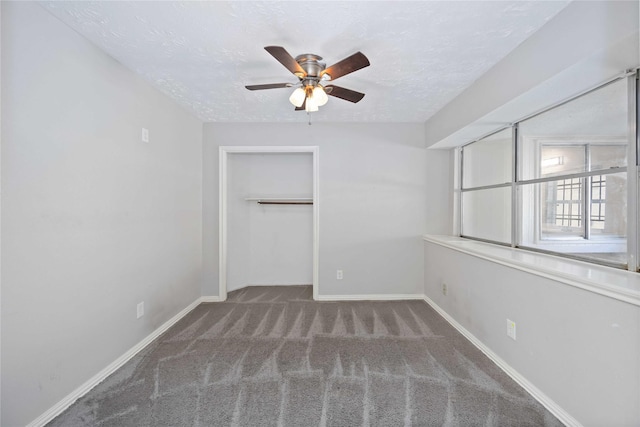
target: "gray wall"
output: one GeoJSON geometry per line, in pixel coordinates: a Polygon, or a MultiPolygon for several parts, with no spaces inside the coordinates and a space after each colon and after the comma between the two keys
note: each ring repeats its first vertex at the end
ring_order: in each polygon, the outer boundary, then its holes
{"type": "Polygon", "coordinates": [[[249,197],[313,198],[313,166],[311,153],[237,153],[228,155],[228,239],[227,292],[251,285],[274,285],[311,284],[313,273],[313,213],[311,205],[261,205],[254,201],[245,201],[249,197]]]}
{"type": "Polygon", "coordinates": [[[449,184],[446,178],[449,174],[449,152],[424,149],[424,127],[420,124],[339,124],[315,123],[309,127],[302,115],[300,124],[206,124],[204,128],[203,253],[205,276],[202,295],[218,295],[218,147],[240,145],[319,145],[320,205],[319,217],[320,241],[319,266],[319,295],[422,294],[423,277],[421,233],[445,233],[450,230],[449,199],[449,184]],[[344,280],[336,280],[336,269],[344,270],[344,280]]]}
{"type": "Polygon", "coordinates": [[[200,296],[201,280],[201,248],[202,124],[34,3],[2,3],[2,358],[2,425],[11,426],[28,424],[200,296]],[[136,321],[136,304],[144,300],[146,314],[136,321]],[[141,127],[149,128],[151,143],[141,143],[141,127]]]}
{"type": "Polygon", "coordinates": [[[425,241],[425,294],[483,343],[529,381],[585,426],[636,426],[640,424],[640,365],[637,360],[640,353],[640,311],[639,307],[443,247],[425,241]],[[506,318],[517,323],[517,341],[506,336],[506,318]],[[447,296],[441,293],[442,282],[447,283],[447,296]]]}

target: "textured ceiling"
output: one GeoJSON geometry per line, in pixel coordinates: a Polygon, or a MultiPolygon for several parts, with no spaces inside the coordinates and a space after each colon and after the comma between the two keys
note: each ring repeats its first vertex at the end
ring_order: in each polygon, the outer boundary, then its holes
{"type": "Polygon", "coordinates": [[[278,89],[250,92],[243,85],[282,82],[294,83],[298,80],[262,48],[268,45],[282,45],[294,56],[304,53],[317,53],[330,65],[359,50],[369,58],[371,66],[336,80],[337,85],[366,93],[365,98],[357,105],[330,96],[329,103],[313,114],[313,121],[334,122],[424,122],[567,5],[569,1],[426,1],[422,2],[390,1],[361,2],[357,1],[273,2],[246,1],[175,2],[167,1],[114,2],[110,1],[55,2],[40,3],[57,17],[206,122],[299,122],[307,120],[305,112],[294,112],[288,98],[292,89],[278,89]]]}

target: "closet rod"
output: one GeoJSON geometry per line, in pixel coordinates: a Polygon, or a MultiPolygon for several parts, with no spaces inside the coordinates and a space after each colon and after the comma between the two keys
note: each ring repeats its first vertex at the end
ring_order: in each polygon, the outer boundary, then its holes
{"type": "Polygon", "coordinates": [[[313,205],[313,201],[260,201],[260,200],[256,202],[259,204],[263,204],[282,205],[313,205]]]}

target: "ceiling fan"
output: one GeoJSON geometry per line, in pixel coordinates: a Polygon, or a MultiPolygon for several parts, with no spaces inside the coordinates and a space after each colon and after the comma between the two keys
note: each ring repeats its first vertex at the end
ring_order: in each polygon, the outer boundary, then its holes
{"type": "Polygon", "coordinates": [[[369,61],[364,54],[358,52],[328,67],[322,62],[322,57],[314,54],[302,54],[294,58],[281,46],[267,46],[263,48],[299,79],[299,83],[279,83],[244,86],[249,90],[258,90],[293,87],[298,86],[291,95],[289,99],[297,111],[303,110],[309,112],[318,111],[318,107],[325,105],[328,100],[327,94],[354,103],[359,102],[366,94],[330,84],[325,86],[320,82],[332,81],[370,65],[369,61]]]}

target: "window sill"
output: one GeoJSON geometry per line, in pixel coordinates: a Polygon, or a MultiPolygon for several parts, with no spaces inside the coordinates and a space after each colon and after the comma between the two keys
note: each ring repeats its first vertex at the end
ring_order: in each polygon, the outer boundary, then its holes
{"type": "Polygon", "coordinates": [[[490,261],[576,287],[635,305],[640,307],[640,274],[619,269],[543,254],[452,236],[424,235],[423,239],[429,242],[490,261]]]}

